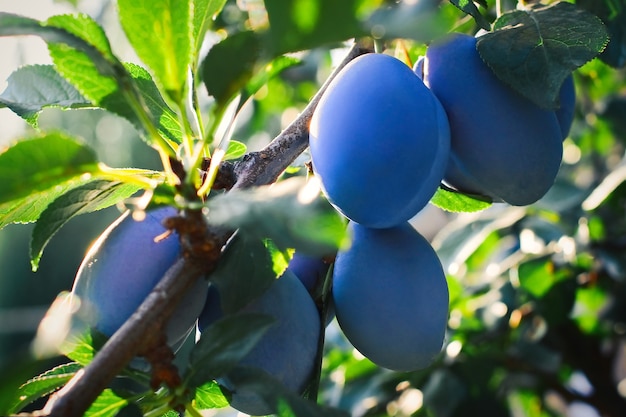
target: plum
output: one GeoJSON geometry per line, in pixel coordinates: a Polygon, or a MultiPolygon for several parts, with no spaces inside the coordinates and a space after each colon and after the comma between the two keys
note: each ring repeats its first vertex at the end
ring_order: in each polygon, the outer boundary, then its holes
{"type": "MultiPolygon", "coordinates": [[[[176,233],[155,242],[156,237],[167,231],[162,222],[165,218],[176,214],[176,209],[169,207],[147,211],[144,221],[134,221],[128,210],[107,228],[90,249],[81,264],[76,276],[72,291],[81,301],[81,317],[89,325],[107,336],[111,336],[134,312],[180,255],[181,249],[176,233]]],[[[200,277],[184,297],[166,325],[166,334],[169,346],[178,346],[193,329],[197,318],[202,310],[208,289],[208,282],[200,277]]]]}
{"type": "Polygon", "coordinates": [[[496,201],[502,201],[519,206],[531,204],[543,196],[553,184],[560,167],[562,155],[562,129],[554,111],[544,110],[519,94],[500,80],[481,59],[476,48],[476,38],[462,34],[455,34],[443,42],[432,44],[427,50],[424,65],[424,82],[438,98],[446,112],[450,127],[451,139],[450,157],[443,181],[462,192],[485,195],[496,201]]]}
{"type": "Polygon", "coordinates": [[[309,293],[313,292],[317,286],[321,284],[325,278],[330,266],[330,264],[318,257],[308,256],[298,252],[295,252],[289,263],[288,268],[303,284],[309,293]]]}
{"type": "MultiPolygon", "coordinates": [[[[298,394],[302,393],[314,368],[316,361],[318,343],[321,329],[319,313],[312,299],[304,286],[292,272],[288,270],[273,283],[267,291],[240,311],[242,312],[267,314],[276,320],[255,347],[239,364],[263,370],[284,384],[289,391],[298,394]]],[[[219,379],[220,383],[232,392],[231,407],[245,413],[255,415],[264,415],[276,412],[254,392],[244,388],[240,390],[227,376],[219,379]]],[[[207,297],[207,302],[198,322],[198,329],[200,336],[205,328],[223,316],[220,304],[219,292],[216,286],[211,285],[207,297]]]]}
{"type": "Polygon", "coordinates": [[[426,205],[440,184],[448,158],[449,144],[449,129],[445,113],[437,99],[409,67],[398,59],[384,54],[366,54],[351,61],[330,84],[313,114],[310,126],[309,143],[314,171],[320,177],[324,192],[332,204],[349,219],[369,227],[385,228],[407,221],[426,205]]]}
{"type": "Polygon", "coordinates": [[[352,244],[348,250],[338,252],[334,267],[332,292],[338,324],[347,338],[357,350],[373,362],[382,367],[398,371],[412,371],[428,366],[442,348],[446,329],[449,305],[449,297],[447,283],[441,264],[433,248],[420,234],[407,223],[389,229],[372,229],[351,222],[349,226],[352,236],[352,244]]]}

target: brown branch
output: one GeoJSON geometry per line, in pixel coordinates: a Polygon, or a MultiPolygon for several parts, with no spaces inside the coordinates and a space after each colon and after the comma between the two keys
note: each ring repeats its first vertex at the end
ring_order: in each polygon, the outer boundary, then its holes
{"type": "MultiPolygon", "coordinates": [[[[185,293],[197,279],[212,272],[217,265],[221,249],[232,232],[221,230],[207,230],[200,211],[183,212],[183,223],[192,225],[193,233],[177,227],[187,255],[174,264],[137,310],[107,342],[88,365],[74,376],[65,387],[50,397],[43,410],[35,415],[65,417],[82,416],[98,396],[135,356],[157,345],[164,325],[185,293]],[[199,238],[198,226],[204,235],[199,238]]],[[[263,150],[246,156],[234,169],[238,179],[233,188],[241,188],[272,183],[308,146],[308,126],[314,110],[328,84],[345,65],[356,57],[372,51],[357,42],[301,114],[263,150]]]]}

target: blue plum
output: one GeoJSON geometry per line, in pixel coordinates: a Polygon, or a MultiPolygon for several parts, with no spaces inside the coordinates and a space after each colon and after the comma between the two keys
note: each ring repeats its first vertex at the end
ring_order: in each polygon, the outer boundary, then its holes
{"type": "Polygon", "coordinates": [[[503,201],[513,205],[528,205],[538,200],[550,189],[559,170],[562,156],[562,129],[554,111],[543,110],[498,79],[488,66],[481,59],[476,49],[476,38],[468,35],[455,34],[444,42],[433,44],[428,48],[424,64],[424,81],[438,98],[446,111],[451,131],[451,144],[450,157],[443,181],[462,192],[486,195],[496,201],[503,201]]]}
{"type": "Polygon", "coordinates": [[[427,204],[440,184],[448,158],[449,146],[449,129],[445,113],[437,99],[409,67],[394,57],[381,54],[366,54],[355,59],[346,66],[331,83],[314,112],[310,126],[309,142],[314,171],[320,177],[324,191],[330,202],[349,219],[369,227],[384,228],[402,223],[412,217],[427,204]]]}
{"type": "MultiPolygon", "coordinates": [[[[155,238],[167,231],[161,223],[165,218],[176,214],[175,209],[169,207],[147,212],[144,221],[134,221],[128,210],[106,229],[90,249],[77,272],[72,292],[81,299],[81,316],[87,324],[110,337],[134,312],[180,255],[180,245],[176,233],[156,242],[155,238]]],[[[167,324],[166,333],[168,344],[175,346],[179,345],[193,329],[197,318],[202,310],[208,289],[208,282],[200,277],[194,286],[187,292],[167,324]]]]}
{"type": "Polygon", "coordinates": [[[330,266],[330,264],[318,257],[312,257],[296,252],[293,256],[289,263],[288,268],[303,284],[309,293],[312,293],[318,285],[322,283],[325,278],[330,266]]]}
{"type": "MultiPolygon", "coordinates": [[[[301,394],[314,368],[321,328],[319,313],[312,299],[303,284],[288,269],[265,293],[241,310],[243,312],[267,314],[275,319],[274,323],[259,342],[240,364],[260,369],[268,373],[281,382],[293,393],[301,394]]],[[[275,412],[255,392],[239,388],[226,377],[218,381],[232,392],[231,407],[250,415],[265,415],[275,412]]],[[[219,293],[216,287],[211,285],[205,307],[197,322],[200,335],[204,329],[223,315],[220,305],[219,293]]]]}
{"type": "Polygon", "coordinates": [[[352,244],[350,248],[337,254],[333,274],[333,295],[336,317],[343,332],[356,349],[373,362],[382,367],[399,371],[410,371],[426,367],[441,350],[446,330],[449,305],[449,297],[446,279],[440,262],[432,246],[407,223],[388,229],[371,229],[351,222],[352,244]]]}

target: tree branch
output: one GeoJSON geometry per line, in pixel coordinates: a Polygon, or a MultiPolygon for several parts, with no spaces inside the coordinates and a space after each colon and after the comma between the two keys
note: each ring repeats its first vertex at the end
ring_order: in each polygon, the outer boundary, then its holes
{"type": "MultiPolygon", "coordinates": [[[[43,409],[36,415],[65,417],[82,416],[98,396],[135,356],[157,345],[164,325],[185,293],[198,279],[211,273],[217,265],[222,247],[231,235],[230,231],[207,229],[199,210],[183,213],[183,220],[188,220],[195,232],[191,234],[183,228],[178,229],[186,255],[174,264],[137,310],[109,340],[95,356],[92,362],[74,376],[65,386],[51,397],[43,409]],[[197,241],[201,231],[204,241],[197,241]],[[189,242],[190,234],[196,238],[189,242]]],[[[249,154],[235,166],[237,180],[233,188],[244,188],[272,183],[308,146],[308,126],[314,110],[328,84],[345,65],[353,59],[372,50],[356,42],[351,50],[299,116],[263,150],[249,154]]]]}

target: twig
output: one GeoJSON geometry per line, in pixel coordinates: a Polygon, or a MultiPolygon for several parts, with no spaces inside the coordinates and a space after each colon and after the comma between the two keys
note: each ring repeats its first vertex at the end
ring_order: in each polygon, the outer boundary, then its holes
{"type": "MultiPolygon", "coordinates": [[[[197,279],[210,273],[217,265],[221,248],[233,232],[221,230],[206,230],[205,243],[199,242],[200,251],[205,251],[204,256],[188,256],[182,258],[170,268],[162,279],[137,310],[107,342],[88,365],[74,376],[65,387],[53,395],[43,409],[34,415],[62,417],[82,416],[92,403],[116,375],[139,353],[158,343],[158,336],[180,300],[197,279]]],[[[328,84],[347,63],[359,56],[372,50],[356,43],[339,66],[333,72],[327,81],[296,120],[261,151],[249,155],[234,168],[238,179],[233,188],[241,188],[272,183],[308,146],[308,126],[314,110],[328,84]]],[[[182,215],[197,226],[207,227],[199,211],[191,211],[182,215]]],[[[183,229],[180,233],[183,243],[187,237],[183,229]]]]}

